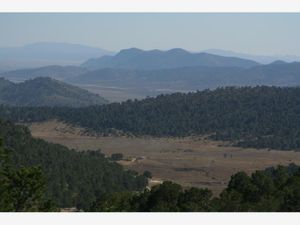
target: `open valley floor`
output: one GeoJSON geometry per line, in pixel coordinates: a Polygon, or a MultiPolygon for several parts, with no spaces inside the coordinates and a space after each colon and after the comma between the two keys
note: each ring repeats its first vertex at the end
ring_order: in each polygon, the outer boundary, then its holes
{"type": "Polygon", "coordinates": [[[141,173],[147,170],[153,174],[152,185],[165,180],[171,180],[185,186],[206,187],[212,190],[214,194],[218,194],[226,187],[231,176],[239,171],[244,171],[250,174],[256,170],[261,170],[272,166],[283,165],[287,165],[291,163],[300,164],[300,152],[288,151],[282,151],[266,149],[256,149],[233,147],[227,143],[208,140],[203,137],[169,138],[135,137],[118,136],[98,137],[86,134],[83,129],[73,127],[57,121],[49,121],[40,123],[33,123],[28,125],[34,137],[41,138],[49,142],[57,143],[79,150],[96,150],[100,149],[105,155],[109,156],[114,153],[122,153],[124,156],[124,160],[119,161],[125,168],[135,170],[141,173]]]}

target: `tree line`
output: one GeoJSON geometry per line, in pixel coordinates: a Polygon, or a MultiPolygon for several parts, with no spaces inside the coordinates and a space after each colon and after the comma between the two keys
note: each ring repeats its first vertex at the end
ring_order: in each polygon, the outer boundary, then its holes
{"type": "Polygon", "coordinates": [[[101,212],[300,212],[300,192],[299,188],[300,182],[300,172],[298,166],[292,164],[286,167],[283,166],[273,167],[263,171],[257,171],[249,176],[243,172],[238,172],[232,176],[227,187],[218,197],[214,197],[212,193],[209,189],[191,188],[185,188],[173,182],[167,181],[160,185],[154,186],[151,190],[147,189],[141,193],[127,192],[120,192],[103,195],[91,205],[90,211],[101,212]]]}
{"type": "Polygon", "coordinates": [[[141,100],[130,100],[120,103],[116,103],[100,106],[93,106],[81,108],[33,107],[16,107],[0,106],[0,118],[5,118],[17,122],[23,122],[44,121],[50,119],[57,119],[72,124],[82,126],[88,130],[104,135],[118,131],[135,135],[168,136],[182,137],[192,135],[210,135],[211,139],[231,141],[235,145],[246,147],[279,149],[284,150],[300,150],[300,87],[276,87],[258,86],[256,87],[233,87],[219,88],[215,90],[206,90],[193,93],[178,93],[167,95],[161,95],[154,98],[148,98],[141,100]]]}

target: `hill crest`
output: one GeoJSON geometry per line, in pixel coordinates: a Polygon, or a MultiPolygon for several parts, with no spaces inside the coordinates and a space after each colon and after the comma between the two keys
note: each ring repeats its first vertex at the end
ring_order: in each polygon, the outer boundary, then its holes
{"type": "Polygon", "coordinates": [[[0,102],[1,104],[17,106],[57,106],[80,107],[92,105],[99,105],[107,103],[105,99],[96,94],[91,93],[78,87],[68,84],[62,82],[48,77],[39,77],[20,83],[15,83],[8,81],[4,79],[0,79],[0,102]]]}
{"type": "Polygon", "coordinates": [[[165,51],[157,50],[151,50],[147,51],[136,48],[131,48],[129,49],[124,49],[122,50],[114,56],[95,58],[88,60],[80,65],[83,67],[94,70],[104,68],[134,69],[148,70],[157,69],[162,69],[184,67],[200,66],[219,67],[235,67],[248,68],[259,65],[257,62],[240,58],[234,57],[227,57],[206,53],[192,53],[180,48],[176,48],[165,51]]]}

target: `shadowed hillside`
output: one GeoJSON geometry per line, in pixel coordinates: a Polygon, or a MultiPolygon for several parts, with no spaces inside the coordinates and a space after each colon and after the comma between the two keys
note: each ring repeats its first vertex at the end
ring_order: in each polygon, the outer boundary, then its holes
{"type": "Polygon", "coordinates": [[[108,102],[103,98],[98,95],[89,92],[80,88],[49,78],[36,78],[32,80],[28,80],[22,83],[15,84],[6,80],[2,78],[0,81],[0,103],[3,104],[17,106],[69,106],[78,107],[83,106],[104,104],[108,102]]]}
{"type": "Polygon", "coordinates": [[[89,69],[111,68],[134,69],[147,69],[145,70],[153,69],[174,68],[196,66],[223,67],[237,67],[248,68],[259,64],[254,61],[239,58],[231,57],[227,57],[221,56],[205,53],[191,53],[183,49],[178,48],[167,51],[153,50],[149,51],[145,51],[135,48],[121,50],[116,56],[105,56],[98,58],[91,59],[83,63],[82,66],[89,69]]]}

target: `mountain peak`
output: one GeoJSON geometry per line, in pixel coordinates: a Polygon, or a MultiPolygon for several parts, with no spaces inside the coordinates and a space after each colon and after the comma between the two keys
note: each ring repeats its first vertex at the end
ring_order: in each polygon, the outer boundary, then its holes
{"type": "Polygon", "coordinates": [[[184,49],[180,48],[174,48],[172,49],[171,49],[167,51],[168,53],[177,54],[191,54],[191,53],[184,49]]]}
{"type": "Polygon", "coordinates": [[[211,67],[234,67],[249,68],[253,66],[260,65],[257,62],[240,58],[227,57],[215,55],[204,53],[194,54],[180,48],[176,48],[168,50],[169,51],[153,50],[147,51],[136,48],[131,48],[122,50],[116,55],[109,58],[100,58],[86,61],[81,65],[84,67],[93,70],[104,68],[132,69],[148,70],[151,69],[166,69],[184,67],[204,66],[211,67]]]}
{"type": "Polygon", "coordinates": [[[275,61],[270,64],[275,65],[287,64],[288,63],[282,60],[277,60],[275,61]]]}
{"type": "Polygon", "coordinates": [[[143,50],[136,48],[133,47],[133,48],[124,49],[120,51],[117,55],[130,55],[142,53],[144,52],[143,50]]]}

